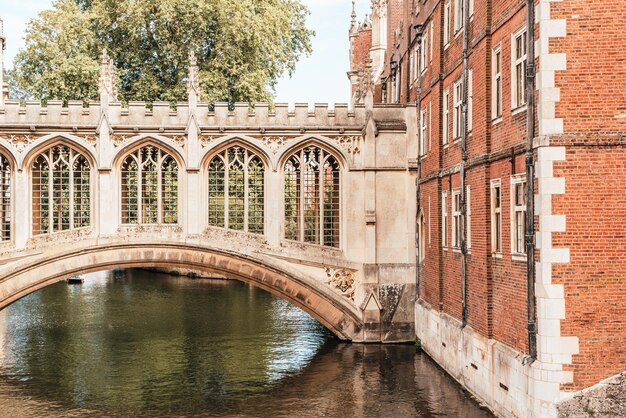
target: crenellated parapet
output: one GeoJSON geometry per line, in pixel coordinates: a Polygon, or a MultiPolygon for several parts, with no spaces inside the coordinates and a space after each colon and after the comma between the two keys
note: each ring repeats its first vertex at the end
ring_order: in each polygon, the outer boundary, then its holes
{"type": "MultiPolygon", "coordinates": [[[[366,114],[365,108],[361,106],[349,109],[347,104],[336,104],[333,109],[323,103],[316,103],[311,109],[307,103],[297,103],[292,109],[286,103],[277,103],[271,106],[267,103],[237,103],[230,109],[228,103],[217,103],[210,107],[208,103],[200,103],[193,109],[198,124],[202,126],[235,127],[246,129],[279,127],[290,129],[311,129],[316,127],[345,128],[355,128],[365,124],[366,114]]],[[[25,101],[8,100],[0,108],[0,125],[19,128],[26,126],[39,128],[62,127],[77,127],[98,126],[104,109],[97,101],[85,104],[81,101],[70,101],[66,104],[60,101],[52,100],[44,104],[38,101],[25,101]]],[[[172,105],[167,102],[157,102],[150,104],[143,102],[129,102],[126,106],[119,102],[111,102],[106,109],[106,114],[111,125],[136,128],[149,127],[166,128],[174,126],[186,126],[192,113],[189,104],[185,102],[172,105]]]]}

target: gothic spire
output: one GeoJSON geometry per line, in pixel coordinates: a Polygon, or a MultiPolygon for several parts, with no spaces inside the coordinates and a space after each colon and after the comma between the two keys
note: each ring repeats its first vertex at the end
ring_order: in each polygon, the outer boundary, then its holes
{"type": "Polygon", "coordinates": [[[117,88],[115,80],[115,68],[112,59],[108,55],[106,48],[103,51],[101,58],[101,67],[99,84],[99,88],[100,94],[102,99],[105,94],[112,101],[117,101],[117,88]]]}
{"type": "Polygon", "coordinates": [[[192,51],[189,57],[189,64],[188,87],[188,91],[187,89],[190,104],[196,104],[200,97],[201,92],[200,87],[198,74],[199,68],[197,64],[197,60],[194,52],[192,51]]]}
{"type": "Polygon", "coordinates": [[[351,18],[350,33],[352,34],[356,32],[358,28],[357,19],[356,8],[355,4],[357,0],[352,0],[352,11],[351,18]]]}

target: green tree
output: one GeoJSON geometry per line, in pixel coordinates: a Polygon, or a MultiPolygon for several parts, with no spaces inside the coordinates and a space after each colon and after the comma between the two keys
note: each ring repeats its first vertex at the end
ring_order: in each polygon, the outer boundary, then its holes
{"type": "Polygon", "coordinates": [[[101,49],[106,47],[118,70],[120,100],[140,100],[149,102],[160,100],[173,102],[185,99],[189,52],[194,51],[198,59],[200,81],[203,89],[203,101],[271,101],[277,79],[285,73],[291,74],[300,56],[311,52],[310,39],[314,32],[306,28],[305,21],[309,11],[299,0],[143,0],[125,1],[103,0],[58,0],[51,10],[45,11],[29,23],[25,36],[26,47],[18,53],[9,76],[13,92],[19,98],[96,100],[101,49]]]}

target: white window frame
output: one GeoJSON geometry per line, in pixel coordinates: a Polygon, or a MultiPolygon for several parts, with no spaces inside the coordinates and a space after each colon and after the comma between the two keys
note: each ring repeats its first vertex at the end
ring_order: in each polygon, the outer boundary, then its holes
{"type": "Polygon", "coordinates": [[[501,179],[493,179],[490,183],[490,198],[491,228],[491,253],[497,257],[502,257],[502,194],[501,179]],[[496,189],[499,193],[499,207],[497,206],[498,200],[496,197],[496,189]]]}
{"type": "Polygon", "coordinates": [[[411,77],[411,82],[413,82],[417,79],[414,76],[414,64],[413,59],[414,61],[414,56],[411,49],[411,51],[408,55],[408,73],[411,77]]]}
{"type": "Polygon", "coordinates": [[[467,122],[468,129],[468,133],[471,133],[473,130],[473,70],[468,70],[468,88],[467,92],[468,96],[467,122]]]}
{"type": "Polygon", "coordinates": [[[445,3],[444,10],[444,32],[443,37],[444,49],[448,49],[450,42],[451,17],[451,0],[449,0],[445,3]]]}
{"type": "Polygon", "coordinates": [[[427,153],[427,146],[428,122],[427,124],[428,116],[428,111],[425,109],[421,110],[420,127],[420,133],[419,137],[420,141],[419,144],[420,148],[419,150],[420,156],[425,156],[427,153]]]}
{"type": "Polygon", "coordinates": [[[444,92],[443,99],[443,127],[442,142],[444,146],[448,146],[449,142],[449,102],[450,94],[449,89],[444,92]]]}
{"type": "Polygon", "coordinates": [[[448,202],[448,191],[442,191],[442,222],[441,226],[442,232],[442,236],[441,243],[442,241],[442,246],[445,250],[448,246],[448,237],[447,233],[448,227],[448,214],[447,210],[448,202]]]}
{"type": "Polygon", "coordinates": [[[525,194],[525,185],[526,181],[525,174],[511,175],[511,186],[510,190],[511,204],[511,252],[513,259],[526,260],[525,247],[525,217],[526,213],[525,194]],[[521,187],[522,197],[523,197],[522,204],[516,204],[516,191],[516,187],[521,187]],[[520,242],[521,244],[521,252],[520,249],[520,242]]]}
{"type": "Polygon", "coordinates": [[[462,233],[460,229],[461,227],[461,192],[460,188],[452,190],[451,208],[452,222],[452,240],[451,244],[453,249],[457,250],[461,250],[461,235],[462,233]]]}
{"type": "Polygon", "coordinates": [[[492,56],[492,121],[499,121],[502,117],[502,86],[503,88],[502,79],[502,55],[501,46],[499,45],[493,49],[492,56]]]}
{"type": "Polygon", "coordinates": [[[420,65],[419,61],[418,46],[419,45],[415,44],[412,51],[413,62],[412,71],[412,77],[414,81],[418,81],[417,80],[419,76],[419,69],[420,65]]]}
{"type": "Polygon", "coordinates": [[[472,215],[471,206],[471,189],[469,185],[466,188],[466,245],[468,252],[471,252],[472,241],[471,236],[471,213],[472,215]]]}
{"type": "Polygon", "coordinates": [[[428,46],[428,34],[426,31],[421,38],[420,69],[420,75],[424,73],[427,69],[428,65],[427,57],[428,51],[427,52],[428,46]]]}
{"type": "Polygon", "coordinates": [[[453,86],[453,127],[452,134],[453,142],[461,139],[462,132],[462,90],[463,86],[462,79],[459,79],[453,86]]]}
{"type": "Polygon", "coordinates": [[[431,21],[430,28],[430,35],[429,42],[430,40],[429,47],[429,61],[431,64],[433,59],[434,39],[434,23],[435,22],[431,21]]]}
{"type": "Polygon", "coordinates": [[[527,41],[526,29],[525,27],[511,35],[511,108],[513,112],[523,110],[526,105],[526,69],[527,53],[525,45],[527,41]],[[519,58],[517,56],[517,40],[521,38],[521,47],[523,50],[519,58]]]}
{"type": "Polygon", "coordinates": [[[455,35],[463,30],[464,22],[464,0],[455,0],[454,15],[454,31],[455,35]]]}
{"type": "Polygon", "coordinates": [[[418,244],[418,260],[421,265],[425,259],[426,248],[425,229],[426,231],[425,222],[425,217],[422,209],[420,213],[418,225],[418,239],[419,237],[418,244]]]}

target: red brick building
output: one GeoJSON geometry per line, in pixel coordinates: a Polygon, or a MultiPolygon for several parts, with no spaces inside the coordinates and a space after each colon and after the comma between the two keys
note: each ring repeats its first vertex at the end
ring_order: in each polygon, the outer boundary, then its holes
{"type": "Polygon", "coordinates": [[[419,265],[417,276],[420,297],[416,305],[416,331],[424,350],[496,412],[505,416],[555,416],[564,412],[576,394],[626,370],[626,98],[626,15],[623,2],[607,0],[535,0],[530,14],[524,0],[372,0],[372,16],[359,25],[354,15],[351,28],[351,79],[355,103],[364,99],[357,93],[361,71],[371,69],[375,85],[374,103],[406,103],[416,107],[419,155],[412,164],[419,184],[417,192],[419,265]]]}

